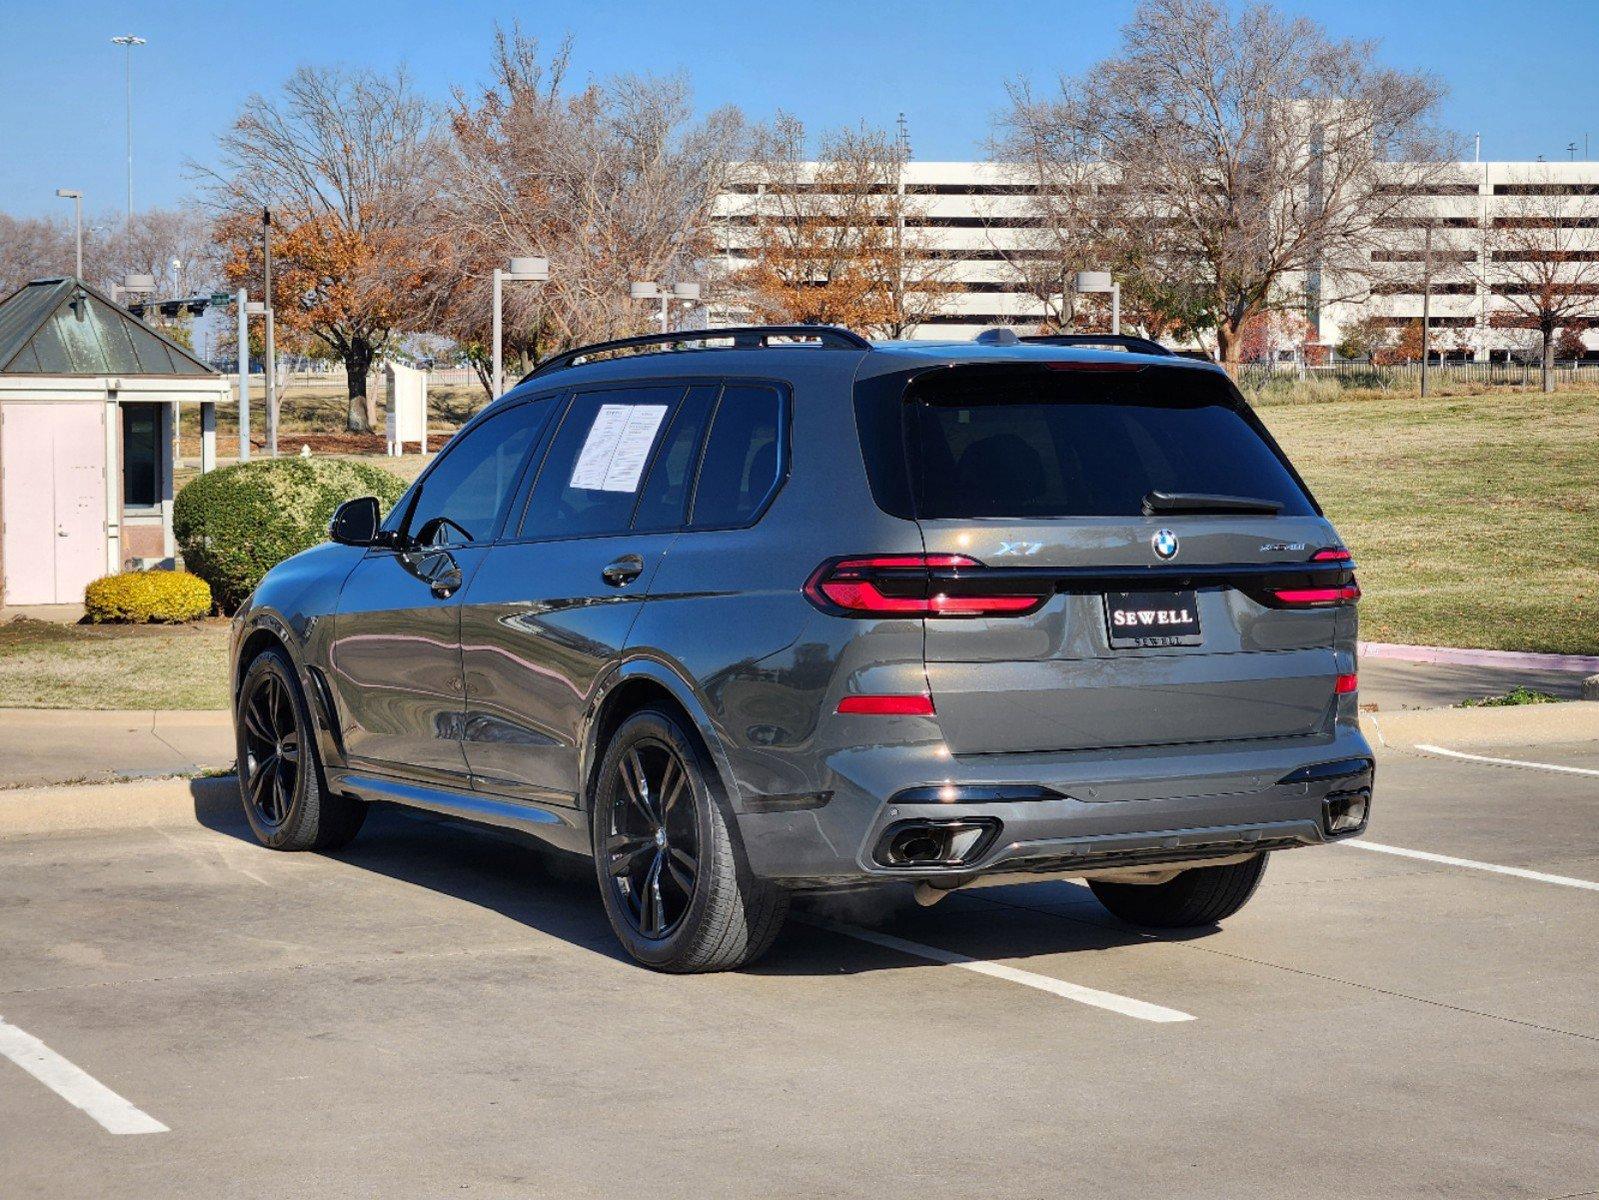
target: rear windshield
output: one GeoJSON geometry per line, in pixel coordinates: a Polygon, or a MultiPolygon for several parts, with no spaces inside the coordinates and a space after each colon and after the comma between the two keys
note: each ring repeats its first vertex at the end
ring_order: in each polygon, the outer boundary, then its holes
{"type": "Polygon", "coordinates": [[[1155,368],[1140,371],[1022,370],[975,367],[930,373],[914,383],[903,411],[909,487],[916,514],[925,518],[1137,516],[1148,492],[1218,494],[1280,502],[1283,515],[1308,515],[1315,506],[1252,416],[1235,405],[1225,380],[1201,371],[1155,368]]]}

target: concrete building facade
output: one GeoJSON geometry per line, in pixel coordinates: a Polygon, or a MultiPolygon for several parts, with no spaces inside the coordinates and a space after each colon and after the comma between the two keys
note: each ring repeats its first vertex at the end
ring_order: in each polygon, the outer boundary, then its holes
{"type": "MultiPolygon", "coordinates": [[[[1412,197],[1414,221],[1395,221],[1372,253],[1371,274],[1361,281],[1323,281],[1321,295],[1301,277],[1284,281],[1312,326],[1312,342],[1336,347],[1350,325],[1368,316],[1396,327],[1422,319],[1425,226],[1434,227],[1429,321],[1435,347],[1451,356],[1477,360],[1536,354],[1537,332],[1505,326],[1512,307],[1498,290],[1527,284],[1494,278],[1507,256],[1524,259],[1542,247],[1565,256],[1573,271],[1594,273],[1595,283],[1580,285],[1599,293],[1599,259],[1599,162],[1467,162],[1452,165],[1435,185],[1412,197]]],[[[903,188],[906,199],[905,235],[909,254],[935,256],[948,262],[947,278],[959,288],[908,335],[922,339],[966,338],[997,324],[1025,330],[1049,318],[1050,305],[1026,285],[1017,264],[1041,244],[1033,188],[1024,169],[987,162],[912,162],[905,165],[898,181],[883,180],[882,188],[903,188]]],[[[735,273],[753,257],[763,200],[759,186],[745,184],[717,198],[718,270],[735,273]]],[[[1589,352],[1599,350],[1599,335],[1583,332],[1589,352]]],[[[711,319],[737,319],[735,305],[711,319]]],[[[1577,318],[1569,323],[1586,331],[1587,319],[1577,318]]]]}

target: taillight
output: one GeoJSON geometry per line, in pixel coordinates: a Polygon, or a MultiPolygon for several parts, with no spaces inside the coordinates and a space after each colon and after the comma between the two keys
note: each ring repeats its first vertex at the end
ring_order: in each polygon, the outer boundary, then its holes
{"type": "Polygon", "coordinates": [[[1052,589],[1032,578],[1007,579],[1003,573],[992,572],[980,562],[965,555],[883,555],[842,558],[824,563],[810,576],[803,593],[821,609],[842,615],[964,617],[1020,615],[1034,611],[1044,603],[1052,589]]]}
{"type": "Polygon", "coordinates": [[[1358,677],[1356,673],[1338,674],[1335,679],[1335,694],[1342,695],[1354,693],[1358,687],[1358,677]]]}
{"type": "Polygon", "coordinates": [[[1358,583],[1351,579],[1347,584],[1314,587],[1271,589],[1271,595],[1280,606],[1297,607],[1316,608],[1352,604],[1359,600],[1361,593],[1358,583]]]}
{"type": "Polygon", "coordinates": [[[1345,548],[1339,547],[1331,547],[1318,550],[1312,556],[1310,561],[1317,562],[1348,562],[1352,560],[1351,552],[1345,548]]]}

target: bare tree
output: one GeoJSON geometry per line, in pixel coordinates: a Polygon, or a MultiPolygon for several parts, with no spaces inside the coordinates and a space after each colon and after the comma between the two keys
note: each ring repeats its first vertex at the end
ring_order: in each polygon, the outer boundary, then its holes
{"type": "Polygon", "coordinates": [[[751,264],[734,277],[748,307],[765,320],[836,323],[881,336],[902,337],[940,312],[960,287],[953,279],[956,260],[934,249],[927,234],[927,206],[906,192],[904,146],[883,131],[863,126],[826,135],[814,160],[808,155],[806,129],[796,118],[782,113],[771,126],[758,131],[741,173],[745,192],[754,192],[743,218],[750,231],[751,264]]]}
{"type": "Polygon", "coordinates": [[[444,217],[434,244],[432,290],[439,327],[457,340],[488,387],[491,271],[513,255],[543,255],[550,263],[550,282],[538,288],[514,287],[505,294],[505,343],[512,355],[528,361],[549,350],[640,331],[648,326],[654,311],[629,299],[629,281],[674,282],[703,279],[711,243],[711,211],[745,134],[742,116],[729,107],[695,120],[687,82],[679,77],[621,76],[574,90],[567,86],[569,43],[546,59],[537,40],[517,31],[497,32],[492,84],[478,94],[457,92],[449,114],[451,141],[444,181],[444,217]]]}
{"type": "Polygon", "coordinates": [[[0,296],[7,295],[34,279],[71,274],[75,268],[74,234],[71,224],[58,218],[21,218],[0,212],[0,296]]]}
{"type": "Polygon", "coordinates": [[[197,204],[178,208],[155,208],[135,213],[131,223],[121,219],[97,225],[86,249],[96,277],[108,285],[129,273],[148,274],[155,277],[158,297],[173,299],[194,295],[222,282],[224,274],[222,257],[212,235],[211,223],[206,213],[197,204]]]}
{"type": "Polygon", "coordinates": [[[1239,331],[1255,313],[1327,304],[1361,288],[1382,223],[1429,181],[1451,144],[1430,122],[1443,89],[1432,77],[1378,67],[1373,43],[1334,40],[1319,26],[1260,5],[1234,16],[1214,0],[1143,0],[1123,33],[1123,51],[1078,78],[1062,78],[1057,96],[1041,101],[1018,87],[1002,120],[1006,150],[1079,183],[1087,173],[1102,199],[1092,237],[1119,250],[1117,258],[1147,302],[1179,324],[1213,330],[1222,360],[1236,363],[1239,331]]]}
{"type": "Polygon", "coordinates": [[[1599,240],[1593,232],[1599,225],[1599,197],[1575,194],[1578,189],[1543,172],[1526,175],[1506,185],[1496,207],[1486,260],[1481,265],[1482,278],[1496,301],[1490,319],[1497,327],[1535,330],[1540,340],[1543,391],[1554,391],[1553,369],[1558,332],[1587,326],[1599,315],[1599,240]]]}
{"type": "Polygon", "coordinates": [[[369,430],[374,416],[367,395],[367,375],[395,332],[423,314],[416,304],[417,287],[427,268],[425,241],[435,205],[437,148],[432,112],[412,91],[406,75],[301,66],[274,99],[251,95],[230,130],[220,137],[221,167],[198,172],[208,180],[218,239],[226,248],[228,278],[258,294],[262,288],[262,212],[272,211],[275,313],[286,327],[321,341],[337,353],[347,368],[348,427],[351,431],[369,430]]]}

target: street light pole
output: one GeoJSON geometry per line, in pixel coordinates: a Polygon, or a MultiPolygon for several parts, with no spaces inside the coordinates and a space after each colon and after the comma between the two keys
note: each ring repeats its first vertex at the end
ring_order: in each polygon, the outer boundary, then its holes
{"type": "Polygon", "coordinates": [[[271,214],[269,208],[262,209],[264,252],[264,289],[265,321],[264,360],[266,407],[266,448],[269,457],[278,457],[277,439],[279,419],[275,372],[275,333],[272,282],[271,214]]]}
{"type": "Polygon", "coordinates": [[[1429,393],[1430,321],[1430,296],[1432,284],[1432,240],[1433,228],[1431,222],[1424,228],[1424,272],[1422,302],[1421,343],[1420,394],[1425,398],[1429,393]]]}
{"type": "Polygon", "coordinates": [[[504,281],[545,283],[549,278],[549,267],[547,257],[519,256],[510,258],[507,271],[496,267],[492,274],[493,306],[492,329],[492,389],[494,398],[503,393],[503,351],[502,344],[503,322],[502,309],[504,281]]]}
{"type": "Polygon", "coordinates": [[[131,50],[134,46],[146,44],[146,39],[133,35],[122,35],[111,38],[112,43],[124,46],[125,58],[126,147],[127,159],[127,229],[131,230],[133,211],[133,156],[131,98],[131,50]]]}
{"type": "Polygon", "coordinates": [[[82,202],[83,193],[80,189],[58,188],[56,192],[57,197],[74,200],[74,211],[76,262],[76,277],[81,281],[83,277],[82,202]]]}
{"type": "Polygon", "coordinates": [[[248,303],[247,290],[240,288],[237,295],[238,377],[239,381],[238,410],[238,462],[248,462],[250,458],[250,416],[248,303]]]}

